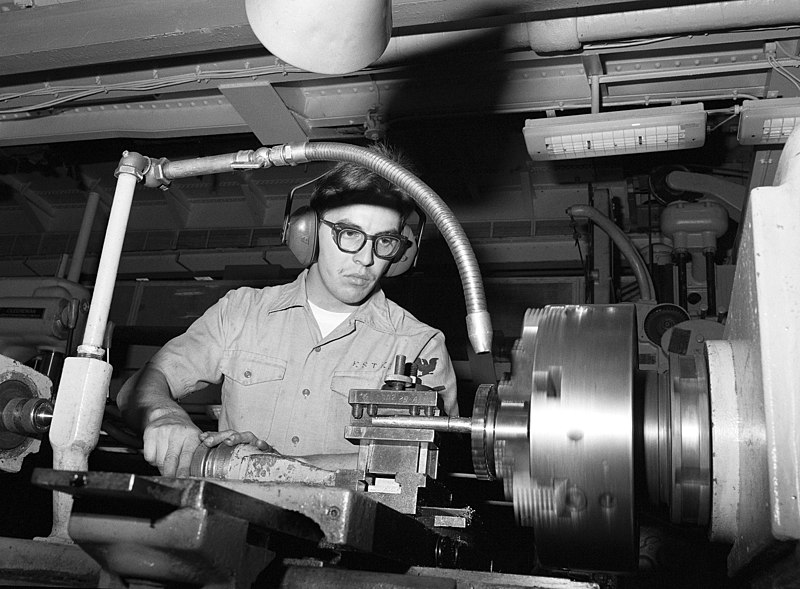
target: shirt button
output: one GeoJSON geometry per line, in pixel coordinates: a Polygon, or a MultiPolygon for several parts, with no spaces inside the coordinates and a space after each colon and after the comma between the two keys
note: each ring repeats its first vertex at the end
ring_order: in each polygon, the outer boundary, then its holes
{"type": "Polygon", "coordinates": [[[302,394],[304,397],[308,397],[311,393],[309,389],[308,390],[307,388],[302,390],[302,394]]]}
{"type": "Polygon", "coordinates": [[[251,371],[247,370],[244,373],[244,377],[246,378],[250,378],[252,375],[251,371]]]}
{"type": "Polygon", "coordinates": [[[300,439],[298,436],[294,436],[291,438],[291,442],[296,445],[297,444],[299,443],[300,439]]]}

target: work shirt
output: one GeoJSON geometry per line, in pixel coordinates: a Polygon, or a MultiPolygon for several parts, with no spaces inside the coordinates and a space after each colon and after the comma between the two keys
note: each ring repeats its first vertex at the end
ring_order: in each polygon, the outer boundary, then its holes
{"type": "Polygon", "coordinates": [[[394,372],[395,356],[404,355],[409,363],[418,359],[423,385],[443,388],[442,393],[451,414],[457,414],[455,376],[442,333],[421,322],[378,290],[356,309],[350,317],[323,338],[308,303],[305,271],[291,284],[259,289],[245,287],[230,291],[192,324],[186,332],[167,343],[151,360],[151,364],[165,375],[173,397],[178,399],[211,383],[222,383],[222,408],[219,420],[219,430],[250,431],[286,455],[353,453],[358,448],[344,438],[344,430],[350,421],[349,390],[355,388],[381,388],[386,376],[394,372]]]}

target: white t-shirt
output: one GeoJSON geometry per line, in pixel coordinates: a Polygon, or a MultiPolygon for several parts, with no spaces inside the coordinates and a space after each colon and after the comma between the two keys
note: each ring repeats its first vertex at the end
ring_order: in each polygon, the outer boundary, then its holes
{"type": "Polygon", "coordinates": [[[317,306],[309,300],[309,305],[320,329],[323,338],[325,337],[349,317],[353,313],[349,312],[335,312],[329,311],[317,306]]]}

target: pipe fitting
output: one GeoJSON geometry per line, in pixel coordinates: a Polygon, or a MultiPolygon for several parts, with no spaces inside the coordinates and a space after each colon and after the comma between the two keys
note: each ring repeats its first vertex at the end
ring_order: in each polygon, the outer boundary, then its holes
{"type": "Polygon", "coordinates": [[[290,143],[277,146],[269,149],[269,160],[273,166],[293,166],[311,161],[306,152],[307,143],[302,142],[290,143]]]}
{"type": "Polygon", "coordinates": [[[148,158],[136,152],[124,151],[117,168],[114,173],[115,178],[119,178],[120,174],[125,173],[134,175],[138,181],[141,181],[150,166],[151,160],[148,158]]]}
{"type": "Polygon", "coordinates": [[[170,162],[165,158],[154,159],[148,158],[150,164],[145,172],[144,179],[145,186],[152,188],[158,188],[162,190],[167,190],[172,181],[164,175],[164,165],[170,162]]]}

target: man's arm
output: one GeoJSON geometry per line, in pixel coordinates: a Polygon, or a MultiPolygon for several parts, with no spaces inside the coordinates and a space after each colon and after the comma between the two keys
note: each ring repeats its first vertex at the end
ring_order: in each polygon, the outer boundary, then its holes
{"type": "Polygon", "coordinates": [[[192,455],[200,443],[200,430],[173,398],[166,378],[162,372],[148,363],[125,383],[118,394],[117,403],[126,421],[138,431],[143,432],[144,444],[144,457],[147,462],[158,467],[163,476],[188,476],[192,455]]]}

